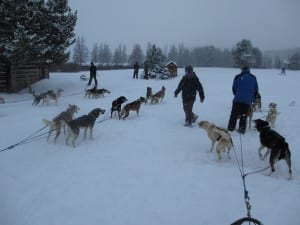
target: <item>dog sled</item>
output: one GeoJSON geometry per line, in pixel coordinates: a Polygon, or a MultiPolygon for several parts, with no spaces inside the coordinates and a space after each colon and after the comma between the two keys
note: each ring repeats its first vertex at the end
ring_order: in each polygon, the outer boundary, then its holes
{"type": "Polygon", "coordinates": [[[87,81],[88,79],[88,78],[85,74],[81,74],[83,75],[80,75],[80,79],[83,81],[87,81]]]}

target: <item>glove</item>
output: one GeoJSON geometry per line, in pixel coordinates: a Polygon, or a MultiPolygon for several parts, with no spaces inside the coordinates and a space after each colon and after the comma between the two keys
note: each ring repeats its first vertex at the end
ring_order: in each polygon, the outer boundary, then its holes
{"type": "Polygon", "coordinates": [[[174,97],[177,98],[177,94],[175,93],[174,92],[174,97]]]}
{"type": "Polygon", "coordinates": [[[205,96],[201,97],[200,98],[200,102],[203,103],[205,98],[205,96]]]}

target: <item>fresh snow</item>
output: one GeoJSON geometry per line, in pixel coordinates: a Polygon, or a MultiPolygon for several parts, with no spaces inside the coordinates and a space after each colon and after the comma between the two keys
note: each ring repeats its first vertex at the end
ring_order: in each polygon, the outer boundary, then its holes
{"type": "MultiPolygon", "coordinates": [[[[41,81],[33,85],[33,89],[38,93],[51,89],[63,88],[64,92],[56,107],[53,102],[48,106],[31,106],[32,98],[25,90],[18,94],[1,94],[7,101],[30,100],[0,105],[0,148],[4,148],[17,142],[41,128],[43,118],[51,119],[67,108],[68,103],[78,105],[80,110],[77,116],[86,114],[95,107],[105,108],[108,112],[97,120],[107,119],[102,123],[95,124],[94,139],[84,141],[82,130],[74,148],[66,146],[64,135],[60,136],[56,145],[52,139],[47,143],[45,139],[20,146],[0,153],[0,182],[1,186],[0,199],[1,204],[0,217],[0,225],[168,225],[199,224],[214,225],[229,224],[239,218],[246,216],[241,178],[232,152],[229,160],[225,153],[219,162],[215,152],[209,153],[210,142],[205,132],[196,125],[192,128],[183,127],[184,116],[180,97],[174,98],[174,91],[180,79],[181,75],[173,80],[132,80],[132,70],[119,71],[100,71],[98,78],[101,87],[108,89],[112,92],[103,99],[84,99],[84,94],[72,95],[83,91],[87,82],[80,81],[80,75],[88,72],[71,74],[65,73],[52,73],[49,80],[41,81]],[[139,118],[133,112],[126,121],[108,118],[111,101],[123,94],[131,101],[145,95],[147,86],[151,86],[157,92],[163,84],[166,88],[166,96],[163,102],[156,105],[142,105],[139,118]]],[[[279,115],[275,127],[286,139],[289,143],[292,154],[293,179],[288,181],[288,170],[284,161],[276,163],[276,172],[271,176],[265,176],[269,171],[247,176],[246,180],[252,206],[252,216],[269,225],[299,224],[300,203],[298,199],[300,192],[299,160],[300,132],[299,118],[300,112],[300,72],[287,71],[287,76],[280,76],[278,70],[251,70],[257,77],[262,98],[264,112],[254,114],[254,118],[261,118],[266,115],[267,106],[272,100],[278,104],[279,115]],[[295,106],[289,106],[294,100],[295,106]]],[[[193,110],[199,115],[199,120],[206,120],[226,128],[231,107],[232,97],[231,87],[233,78],[239,71],[235,69],[209,68],[197,68],[196,72],[204,87],[206,98],[202,105],[198,97],[193,110]]],[[[257,153],[259,145],[258,133],[254,130],[250,130],[242,137],[245,171],[250,172],[265,168],[269,162],[260,160],[257,153]]],[[[237,152],[240,157],[240,136],[234,132],[232,136],[237,152]]]]}

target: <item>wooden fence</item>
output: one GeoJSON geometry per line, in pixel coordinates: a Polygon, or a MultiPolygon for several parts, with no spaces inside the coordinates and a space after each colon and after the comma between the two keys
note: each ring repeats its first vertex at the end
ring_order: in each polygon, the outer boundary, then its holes
{"type": "Polygon", "coordinates": [[[0,92],[16,92],[28,86],[29,85],[38,81],[45,78],[49,78],[49,70],[47,66],[36,65],[32,64],[30,65],[14,66],[8,66],[0,63],[0,92]]]}

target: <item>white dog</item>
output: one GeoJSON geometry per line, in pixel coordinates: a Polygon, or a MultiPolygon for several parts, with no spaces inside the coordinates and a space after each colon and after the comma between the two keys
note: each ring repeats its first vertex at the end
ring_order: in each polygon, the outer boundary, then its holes
{"type": "Polygon", "coordinates": [[[218,160],[222,159],[221,158],[221,152],[226,150],[227,149],[228,158],[230,158],[230,151],[232,147],[232,140],[230,134],[226,129],[218,127],[215,125],[206,121],[202,121],[198,123],[199,127],[205,130],[206,131],[208,136],[212,143],[211,147],[210,152],[212,152],[215,144],[217,141],[216,151],[218,155],[218,160]]]}

